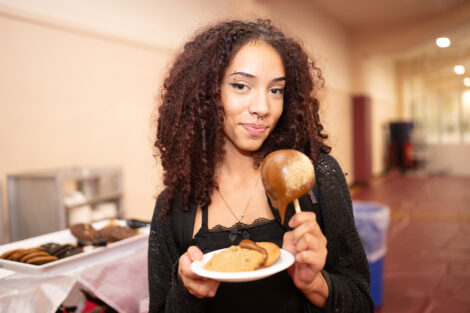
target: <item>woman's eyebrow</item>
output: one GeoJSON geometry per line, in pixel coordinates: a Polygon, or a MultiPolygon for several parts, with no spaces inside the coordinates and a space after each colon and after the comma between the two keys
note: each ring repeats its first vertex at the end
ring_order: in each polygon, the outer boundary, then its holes
{"type": "MultiPolygon", "coordinates": [[[[235,72],[231,74],[230,75],[230,76],[239,75],[250,78],[254,78],[255,76],[251,74],[244,72],[235,72]]],[[[276,82],[280,81],[284,81],[287,79],[284,77],[277,77],[279,78],[275,78],[271,81],[276,82]]]]}
{"type": "Polygon", "coordinates": [[[273,82],[284,81],[287,79],[284,77],[278,77],[280,78],[276,78],[272,80],[273,82]]]}
{"type": "Polygon", "coordinates": [[[250,78],[254,78],[255,76],[251,74],[243,72],[235,72],[231,74],[230,75],[230,76],[239,75],[250,78]]]}

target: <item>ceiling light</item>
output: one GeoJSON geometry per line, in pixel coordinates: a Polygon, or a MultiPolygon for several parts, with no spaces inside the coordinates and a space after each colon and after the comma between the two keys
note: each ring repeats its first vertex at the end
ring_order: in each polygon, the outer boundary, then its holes
{"type": "Polygon", "coordinates": [[[455,64],[454,69],[455,74],[459,75],[463,75],[465,72],[465,67],[462,65],[456,65],[455,64]]]}
{"type": "Polygon", "coordinates": [[[446,37],[440,37],[436,39],[436,45],[441,48],[446,48],[450,46],[450,39],[446,37]]]}
{"type": "Polygon", "coordinates": [[[463,81],[464,81],[464,85],[467,87],[470,87],[470,77],[465,77],[463,81]]]}

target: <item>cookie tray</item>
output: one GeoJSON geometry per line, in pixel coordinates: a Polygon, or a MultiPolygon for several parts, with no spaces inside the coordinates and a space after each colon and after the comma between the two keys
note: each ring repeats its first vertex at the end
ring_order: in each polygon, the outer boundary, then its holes
{"type": "MultiPolygon", "coordinates": [[[[10,269],[15,271],[35,274],[39,274],[58,269],[71,268],[71,265],[86,265],[89,260],[108,255],[118,255],[122,248],[130,249],[146,245],[148,241],[149,228],[147,227],[137,229],[138,234],[132,237],[109,244],[103,247],[97,247],[87,246],[83,252],[76,255],[41,265],[35,265],[0,259],[0,268],[10,269]]],[[[53,242],[61,244],[76,244],[77,239],[72,235],[69,229],[55,232],[19,241],[14,242],[0,246],[0,255],[7,251],[15,249],[36,247],[49,242],[53,242]]],[[[92,224],[96,229],[100,229],[110,223],[108,220],[97,222],[92,224]]],[[[123,220],[114,220],[114,223],[125,226],[126,222],[123,220]]]]}

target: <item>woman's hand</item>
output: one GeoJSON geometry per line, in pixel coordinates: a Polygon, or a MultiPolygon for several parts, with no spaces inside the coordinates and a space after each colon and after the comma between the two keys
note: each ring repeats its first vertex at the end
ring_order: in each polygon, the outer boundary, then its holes
{"type": "Polygon", "coordinates": [[[199,248],[195,246],[190,246],[186,252],[180,257],[179,262],[178,271],[178,275],[181,280],[183,284],[190,293],[198,298],[214,297],[219,286],[220,282],[209,279],[199,276],[193,272],[190,268],[192,261],[202,260],[203,254],[199,248]]]}
{"type": "Polygon", "coordinates": [[[323,307],[328,296],[328,286],[323,276],[320,272],[323,268],[325,264],[327,253],[327,239],[323,234],[316,220],[316,215],[312,212],[299,212],[294,215],[289,222],[289,226],[295,229],[284,234],[283,245],[283,249],[288,251],[295,256],[295,262],[288,270],[289,273],[295,285],[317,306],[323,307]]]}

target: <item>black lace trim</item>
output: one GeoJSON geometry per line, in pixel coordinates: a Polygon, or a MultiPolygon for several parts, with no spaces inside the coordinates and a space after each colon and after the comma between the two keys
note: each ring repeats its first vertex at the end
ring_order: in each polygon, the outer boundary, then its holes
{"type": "Polygon", "coordinates": [[[261,218],[257,218],[253,223],[249,224],[238,222],[234,224],[230,227],[228,227],[218,224],[212,228],[207,231],[211,232],[216,232],[231,231],[241,229],[247,229],[252,228],[266,224],[270,223],[275,221],[275,219],[269,219],[262,217],[261,218]]]}

